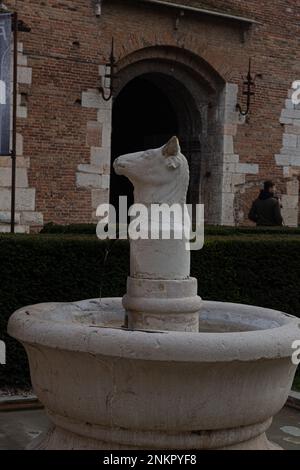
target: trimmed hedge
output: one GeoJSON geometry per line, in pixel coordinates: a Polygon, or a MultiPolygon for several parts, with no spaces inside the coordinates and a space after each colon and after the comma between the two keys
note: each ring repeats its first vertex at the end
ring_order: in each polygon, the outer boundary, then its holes
{"type": "Polygon", "coordinates": [[[51,223],[47,223],[40,232],[42,234],[82,234],[95,235],[96,231],[96,224],[78,224],[62,225],[58,225],[51,223]]]}
{"type": "MultiPolygon", "coordinates": [[[[46,235],[0,235],[0,336],[7,344],[7,366],[0,366],[0,386],[22,387],[29,384],[29,377],[27,361],[22,347],[6,334],[7,321],[10,315],[17,309],[23,306],[37,303],[56,301],[65,302],[97,297],[100,295],[100,283],[103,296],[121,296],[125,293],[129,264],[129,250],[128,243],[124,241],[99,241],[95,236],[46,235]],[[102,264],[108,250],[105,273],[102,264]]],[[[245,303],[273,308],[300,316],[300,238],[296,235],[271,235],[249,236],[238,236],[208,237],[202,251],[192,252],[192,275],[199,280],[199,294],[205,299],[245,303]]]]}
{"type": "MultiPolygon", "coordinates": [[[[300,235],[300,227],[295,228],[285,227],[257,227],[253,226],[249,227],[236,227],[214,226],[207,225],[205,228],[205,236],[223,236],[246,235],[296,235],[300,235]]],[[[48,223],[43,228],[40,233],[47,234],[83,234],[94,235],[96,232],[96,224],[81,224],[59,225],[48,223]]]]}

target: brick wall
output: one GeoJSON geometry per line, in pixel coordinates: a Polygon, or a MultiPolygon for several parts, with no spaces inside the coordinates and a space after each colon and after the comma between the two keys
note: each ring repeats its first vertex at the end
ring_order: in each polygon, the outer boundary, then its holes
{"type": "MultiPolygon", "coordinates": [[[[222,132],[225,136],[222,161],[223,174],[211,191],[220,194],[219,202],[222,212],[214,222],[247,223],[246,215],[252,199],[256,195],[263,180],[270,177],[276,181],[285,198],[286,212],[291,225],[297,223],[297,194],[298,161],[292,158],[283,165],[278,157],[291,142],[284,134],[290,133],[282,119],[292,82],[300,77],[299,14],[295,0],[280,0],[265,2],[258,0],[239,1],[235,0],[179,1],[188,5],[216,9],[251,18],[259,22],[248,30],[233,22],[187,13],[176,22],[176,11],[128,1],[103,0],[102,16],[96,18],[93,0],[44,0],[5,0],[5,5],[17,10],[22,20],[31,27],[31,33],[19,33],[19,41],[23,46],[23,53],[32,74],[30,82],[19,82],[18,90],[24,109],[19,111],[18,132],[23,142],[22,164],[27,166],[28,186],[34,193],[34,221],[26,220],[27,227],[43,222],[70,223],[90,222],[95,215],[95,208],[99,202],[108,200],[108,191],[110,150],[109,145],[111,107],[107,108],[96,93],[103,70],[100,65],[106,62],[110,52],[111,36],[115,38],[117,59],[122,62],[136,51],[152,47],[170,47],[191,52],[210,68],[236,91],[234,100],[230,102],[231,116],[222,123],[222,132]],[[246,74],[250,55],[253,60],[254,73],[262,74],[256,81],[256,94],[249,118],[241,123],[234,113],[236,101],[244,102],[241,93],[242,75],[246,74]],[[232,155],[230,162],[225,155],[232,155]]],[[[207,161],[206,172],[214,171],[207,161]]],[[[299,127],[297,122],[292,122],[293,127],[299,127]]],[[[211,204],[217,204],[213,196],[211,204]]],[[[21,196],[21,185],[18,190],[21,196]]]]}

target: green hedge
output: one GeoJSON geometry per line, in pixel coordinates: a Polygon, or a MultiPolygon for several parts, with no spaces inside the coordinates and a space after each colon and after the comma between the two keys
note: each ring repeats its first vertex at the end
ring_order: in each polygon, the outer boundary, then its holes
{"type": "Polygon", "coordinates": [[[78,224],[62,225],[58,225],[51,223],[47,223],[43,228],[40,233],[45,234],[84,234],[95,235],[96,231],[96,224],[78,224]]]}
{"type": "MultiPolygon", "coordinates": [[[[123,241],[100,242],[95,236],[45,235],[20,236],[0,235],[0,326],[1,338],[7,343],[7,366],[0,366],[0,386],[9,386],[22,387],[29,383],[27,361],[22,347],[6,334],[7,321],[10,315],[18,308],[35,303],[55,301],[72,301],[100,296],[100,285],[102,280],[102,296],[121,296],[125,293],[129,262],[129,254],[128,243],[123,241]],[[110,250],[103,275],[103,260],[108,249],[110,250]]],[[[204,249],[198,252],[192,252],[192,275],[199,279],[199,294],[205,299],[253,304],[283,310],[300,317],[300,238],[296,235],[276,235],[276,237],[268,235],[250,236],[244,235],[238,236],[212,236],[207,238],[204,249]]]]}
{"type": "MultiPolygon", "coordinates": [[[[236,227],[214,226],[205,226],[205,232],[206,236],[215,236],[256,235],[300,235],[300,227],[295,228],[283,227],[236,227]]],[[[47,234],[83,234],[94,235],[96,232],[96,224],[81,224],[59,225],[48,223],[43,228],[40,233],[47,234]]]]}

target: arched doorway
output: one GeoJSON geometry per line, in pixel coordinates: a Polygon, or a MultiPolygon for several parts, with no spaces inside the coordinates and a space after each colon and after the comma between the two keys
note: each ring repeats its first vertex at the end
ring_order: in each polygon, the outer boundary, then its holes
{"type": "MultiPolygon", "coordinates": [[[[112,131],[112,162],[119,156],[123,154],[162,146],[173,134],[179,137],[183,153],[189,161],[191,177],[188,198],[188,202],[196,205],[199,201],[201,148],[200,143],[200,115],[192,98],[185,87],[173,77],[163,73],[155,72],[141,74],[128,81],[116,97],[113,108],[112,131]]],[[[112,167],[110,189],[110,202],[118,209],[119,196],[127,195],[129,205],[133,203],[133,188],[127,178],[116,175],[112,167]]]]}
{"type": "MultiPolygon", "coordinates": [[[[194,205],[200,202],[205,205],[205,220],[210,224],[220,223],[222,211],[222,195],[224,152],[224,123],[226,94],[224,80],[209,64],[194,54],[180,48],[165,46],[153,46],[135,51],[119,60],[116,67],[117,75],[113,108],[111,163],[120,155],[144,149],[163,145],[171,135],[178,134],[183,154],[187,157],[190,168],[190,184],[187,201],[194,205]]],[[[130,204],[133,199],[132,187],[126,179],[117,176],[111,167],[110,200],[118,209],[118,199],[120,195],[128,195],[130,204]]]]}
{"type": "MultiPolygon", "coordinates": [[[[178,134],[178,122],[176,113],[172,104],[166,95],[146,74],[132,79],[122,90],[115,101],[113,109],[112,136],[112,160],[123,154],[162,146],[171,137],[178,134]]],[[[119,196],[124,195],[128,196],[128,205],[133,204],[133,189],[131,184],[126,177],[116,175],[112,168],[111,176],[110,193],[110,201],[117,209],[119,196]]]]}

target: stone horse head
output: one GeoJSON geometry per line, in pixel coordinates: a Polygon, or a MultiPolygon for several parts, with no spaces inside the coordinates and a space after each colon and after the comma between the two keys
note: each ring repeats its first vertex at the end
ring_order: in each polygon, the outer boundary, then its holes
{"type": "Polygon", "coordinates": [[[189,169],[187,160],[182,154],[177,137],[172,137],[167,144],[160,148],[143,151],[124,155],[117,158],[114,163],[115,172],[119,175],[125,176],[131,181],[134,186],[135,203],[152,204],[159,204],[163,203],[172,204],[177,203],[184,204],[186,201],[186,197],[189,181],[189,169]]]}

